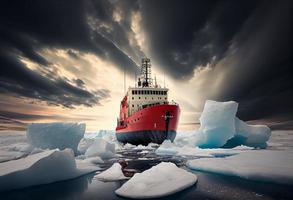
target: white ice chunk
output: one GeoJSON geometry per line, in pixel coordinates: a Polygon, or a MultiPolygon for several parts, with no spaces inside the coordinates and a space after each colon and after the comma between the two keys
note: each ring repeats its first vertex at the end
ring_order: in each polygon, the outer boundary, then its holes
{"type": "Polygon", "coordinates": [[[137,173],[128,181],[121,187],[114,192],[121,196],[129,198],[137,198],[141,199],[148,198],[157,198],[165,196],[176,193],[189,187],[193,185],[197,182],[197,177],[196,175],[185,170],[177,167],[176,164],[163,162],[141,173],[137,173]]]}
{"type": "Polygon", "coordinates": [[[98,156],[104,159],[115,157],[115,144],[113,143],[108,142],[103,139],[99,138],[97,139],[95,139],[92,145],[86,150],[85,155],[87,157],[93,157],[98,156]]]}
{"type": "Polygon", "coordinates": [[[269,127],[265,125],[249,125],[244,122],[236,117],[235,120],[236,132],[235,136],[225,145],[228,146],[230,142],[230,146],[235,146],[239,144],[242,144],[247,146],[264,148],[268,145],[266,143],[269,139],[271,135],[271,131],[269,127]]]}
{"type": "Polygon", "coordinates": [[[134,149],[138,150],[149,149],[153,149],[157,146],[159,145],[154,143],[150,143],[146,146],[142,145],[138,145],[133,148],[134,149]]]}
{"type": "Polygon", "coordinates": [[[155,153],[158,155],[174,155],[178,153],[178,148],[180,147],[178,147],[173,143],[169,140],[165,140],[160,146],[160,147],[156,149],[155,153]]]}
{"type": "Polygon", "coordinates": [[[222,147],[228,140],[234,136],[235,132],[235,117],[238,107],[238,103],[233,101],[225,102],[219,102],[208,100],[205,103],[204,109],[201,115],[200,120],[201,125],[199,135],[200,133],[199,139],[197,142],[197,146],[207,148],[213,148],[222,147]]]}
{"type": "Polygon", "coordinates": [[[127,144],[123,145],[123,148],[126,149],[131,149],[136,147],[137,146],[129,143],[125,143],[127,144]]]}
{"type": "Polygon", "coordinates": [[[93,164],[103,164],[104,162],[101,158],[97,156],[98,157],[94,157],[86,158],[82,161],[87,162],[93,164]]]}
{"type": "Polygon", "coordinates": [[[99,180],[106,181],[114,181],[127,179],[129,178],[125,177],[122,171],[122,168],[120,164],[118,163],[114,163],[110,168],[103,172],[95,176],[95,178],[98,178],[99,180]]]}
{"type": "Polygon", "coordinates": [[[27,157],[16,160],[0,163],[0,189],[1,191],[21,188],[35,185],[46,184],[58,181],[70,179],[75,178],[84,174],[89,173],[96,170],[96,168],[92,167],[77,168],[77,166],[74,157],[73,151],[69,149],[66,149],[62,151],[56,150],[51,150],[27,156],[27,157]]]}
{"type": "Polygon", "coordinates": [[[34,123],[28,125],[27,130],[27,137],[29,141],[33,146],[44,149],[53,149],[57,148],[63,150],[61,149],[69,148],[73,149],[76,154],[77,152],[77,147],[79,142],[84,135],[86,125],[82,123],[81,124],[75,123],[34,123]]]}
{"type": "Polygon", "coordinates": [[[78,149],[79,153],[84,154],[85,154],[86,150],[94,143],[94,139],[88,138],[82,138],[79,143],[78,145],[78,149]]]}
{"type": "Polygon", "coordinates": [[[256,150],[252,151],[244,152],[233,156],[222,158],[205,158],[192,160],[187,162],[187,166],[192,169],[197,170],[223,174],[223,175],[236,176],[247,179],[259,181],[264,181],[285,184],[293,184],[293,151],[284,151],[262,150],[256,150]]]}

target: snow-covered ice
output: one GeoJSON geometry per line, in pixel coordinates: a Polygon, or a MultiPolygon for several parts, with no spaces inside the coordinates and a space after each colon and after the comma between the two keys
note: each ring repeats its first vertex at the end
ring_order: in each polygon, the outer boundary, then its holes
{"type": "Polygon", "coordinates": [[[243,152],[239,154],[228,157],[222,158],[205,158],[192,160],[187,162],[187,166],[192,169],[232,176],[236,176],[247,179],[251,180],[262,181],[285,184],[293,184],[293,150],[284,151],[262,150],[255,150],[251,151],[243,152]]]}
{"type": "Polygon", "coordinates": [[[77,148],[79,141],[83,138],[85,130],[85,124],[83,123],[77,124],[79,123],[33,123],[28,125],[27,130],[27,137],[29,141],[33,146],[44,149],[53,149],[57,148],[61,149],[70,148],[77,154],[77,148]]]}
{"type": "Polygon", "coordinates": [[[114,181],[128,179],[128,177],[125,177],[122,171],[122,168],[120,164],[118,163],[114,163],[110,168],[95,176],[95,178],[96,178],[103,181],[114,181]]]}
{"type": "Polygon", "coordinates": [[[197,182],[197,177],[196,175],[185,170],[177,167],[176,164],[163,162],[141,173],[137,173],[128,181],[118,189],[114,192],[117,194],[124,197],[141,199],[148,198],[157,198],[165,196],[176,193],[189,187],[193,185],[197,182]]]}
{"type": "Polygon", "coordinates": [[[113,143],[108,142],[105,140],[101,138],[96,138],[93,143],[89,146],[85,152],[85,156],[88,157],[93,157],[98,156],[104,159],[115,157],[115,144],[113,143]]]}
{"type": "Polygon", "coordinates": [[[70,179],[75,178],[84,174],[92,172],[98,169],[97,168],[88,166],[77,165],[75,161],[74,155],[72,149],[66,149],[62,151],[56,150],[50,150],[35,154],[16,160],[9,161],[0,163],[0,190],[2,191],[21,188],[35,185],[46,184],[58,181],[70,179]]]}

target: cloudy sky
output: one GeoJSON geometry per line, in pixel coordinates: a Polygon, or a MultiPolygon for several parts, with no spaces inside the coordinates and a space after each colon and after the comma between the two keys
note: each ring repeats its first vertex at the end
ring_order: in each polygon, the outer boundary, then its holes
{"type": "Polygon", "coordinates": [[[151,58],[153,71],[161,85],[165,73],[166,83],[170,90],[169,97],[180,104],[182,112],[180,123],[180,128],[197,122],[206,98],[221,101],[234,100],[240,102],[238,116],[245,120],[262,119],[276,119],[293,118],[292,69],[292,4],[290,0],[237,0],[206,0],[200,1],[190,0],[128,0],[79,0],[3,0],[0,5],[0,129],[22,129],[29,122],[82,121],[87,123],[87,130],[114,129],[119,110],[119,104],[123,94],[123,70],[127,71],[127,85],[134,86],[134,74],[138,73],[141,58],[146,56],[151,58]]]}

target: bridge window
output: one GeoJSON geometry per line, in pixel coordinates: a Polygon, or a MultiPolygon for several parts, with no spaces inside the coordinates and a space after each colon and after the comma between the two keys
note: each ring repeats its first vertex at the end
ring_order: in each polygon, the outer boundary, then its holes
{"type": "Polygon", "coordinates": [[[158,91],[154,91],[156,92],[156,95],[158,95],[158,91]]]}

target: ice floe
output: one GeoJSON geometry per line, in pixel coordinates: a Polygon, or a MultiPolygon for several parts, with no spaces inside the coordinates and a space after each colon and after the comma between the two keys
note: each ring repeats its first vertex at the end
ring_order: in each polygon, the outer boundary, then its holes
{"type": "Polygon", "coordinates": [[[90,138],[82,138],[79,143],[78,145],[78,149],[79,153],[84,154],[85,154],[86,150],[94,143],[94,139],[90,138]]]}
{"type": "Polygon", "coordinates": [[[245,151],[254,149],[253,147],[249,147],[241,145],[234,148],[229,149],[225,148],[212,148],[210,149],[206,148],[202,148],[191,146],[185,145],[187,146],[180,146],[173,143],[169,140],[165,140],[161,145],[160,147],[156,149],[155,153],[158,155],[165,156],[163,155],[170,156],[174,156],[174,155],[179,156],[183,156],[204,157],[222,157],[234,155],[242,152],[245,151]]]}
{"type": "Polygon", "coordinates": [[[110,168],[95,176],[95,178],[96,178],[103,181],[114,181],[128,179],[128,177],[125,177],[122,171],[122,166],[118,163],[114,163],[110,168]]]}
{"type": "Polygon", "coordinates": [[[77,154],[77,148],[79,141],[83,138],[85,130],[85,124],[81,123],[82,124],[74,123],[33,123],[28,125],[27,130],[27,137],[30,143],[35,147],[46,149],[53,149],[57,148],[60,149],[71,148],[77,154]]]}
{"type": "Polygon", "coordinates": [[[16,160],[0,163],[0,190],[2,191],[21,188],[35,185],[46,184],[54,182],[59,181],[75,178],[84,174],[92,172],[99,169],[93,166],[84,165],[76,163],[72,149],[66,149],[62,151],[56,150],[51,150],[27,156],[27,157],[16,160]]]}
{"type": "Polygon", "coordinates": [[[197,170],[216,173],[224,175],[235,176],[251,180],[260,181],[264,181],[277,183],[284,184],[293,184],[293,150],[287,151],[259,150],[253,151],[243,152],[229,157],[219,158],[204,158],[192,160],[187,162],[187,166],[192,169],[197,170]]]}
{"type": "Polygon", "coordinates": [[[115,157],[115,144],[113,143],[108,142],[105,140],[100,138],[96,138],[93,143],[89,146],[85,152],[85,156],[88,157],[93,157],[98,156],[103,159],[106,159],[115,157]]]}
{"type": "Polygon", "coordinates": [[[118,189],[114,192],[117,194],[124,197],[141,199],[148,198],[157,198],[169,195],[183,190],[193,185],[197,182],[197,177],[196,175],[185,170],[177,167],[176,165],[172,163],[163,162],[141,173],[137,173],[128,181],[118,189]]]}

